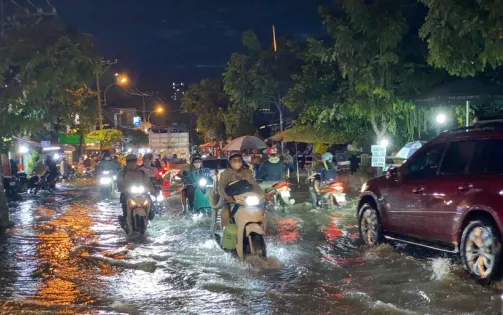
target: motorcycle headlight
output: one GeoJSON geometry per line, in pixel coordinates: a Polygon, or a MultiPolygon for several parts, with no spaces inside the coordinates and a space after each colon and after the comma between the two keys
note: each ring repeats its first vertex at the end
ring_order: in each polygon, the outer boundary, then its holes
{"type": "Polygon", "coordinates": [[[132,192],[130,193],[137,194],[141,194],[145,192],[145,188],[142,186],[132,186],[130,190],[132,192]]]}
{"type": "Polygon", "coordinates": [[[249,206],[256,206],[260,203],[260,199],[256,196],[248,196],[245,200],[246,205],[249,206]]]}
{"type": "Polygon", "coordinates": [[[143,202],[143,206],[148,206],[149,202],[149,199],[145,199],[144,204],[143,202]]]}
{"type": "Polygon", "coordinates": [[[199,181],[199,186],[202,187],[206,187],[207,181],[207,179],[205,178],[201,178],[199,181]]]}
{"type": "Polygon", "coordinates": [[[115,176],[113,176],[113,180],[116,180],[118,178],[115,176]]]}
{"type": "Polygon", "coordinates": [[[164,199],[164,195],[163,197],[162,192],[157,198],[157,202],[162,202],[164,199]]]}
{"type": "Polygon", "coordinates": [[[107,175],[111,172],[107,171],[103,171],[104,176],[105,175],[107,175]]]}
{"type": "Polygon", "coordinates": [[[137,204],[133,199],[129,199],[129,203],[131,207],[133,207],[137,205],[137,204]]]}
{"type": "Polygon", "coordinates": [[[100,184],[103,185],[109,185],[111,182],[111,178],[107,177],[104,177],[100,178],[100,184]]]}

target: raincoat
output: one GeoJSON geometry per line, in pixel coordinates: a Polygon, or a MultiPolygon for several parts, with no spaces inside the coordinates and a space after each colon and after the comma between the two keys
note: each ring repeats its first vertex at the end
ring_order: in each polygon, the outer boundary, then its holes
{"type": "Polygon", "coordinates": [[[192,165],[191,167],[183,172],[183,183],[187,185],[191,185],[194,189],[194,202],[193,206],[195,211],[206,208],[211,208],[209,195],[211,190],[204,188],[202,189],[199,185],[199,180],[205,175],[203,169],[196,170],[192,165]]]}
{"type": "Polygon", "coordinates": [[[257,177],[257,179],[270,182],[278,182],[283,180],[283,173],[284,169],[279,157],[271,157],[263,163],[259,170],[257,177]]]}

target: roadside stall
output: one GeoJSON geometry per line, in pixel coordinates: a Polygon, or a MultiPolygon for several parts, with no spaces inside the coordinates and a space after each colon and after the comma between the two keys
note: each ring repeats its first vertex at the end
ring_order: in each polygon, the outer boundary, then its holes
{"type": "MultiPolygon", "coordinates": [[[[297,143],[304,143],[313,144],[313,153],[321,154],[327,151],[328,145],[333,143],[333,139],[323,133],[319,132],[315,130],[304,128],[292,128],[276,134],[266,140],[266,141],[289,142],[294,142],[297,153],[296,164],[296,169],[298,185],[300,185],[299,160],[300,154],[298,151],[297,143]],[[326,150],[323,152],[321,151],[326,150]]],[[[309,161],[308,165],[313,163],[313,161],[309,161]]]]}

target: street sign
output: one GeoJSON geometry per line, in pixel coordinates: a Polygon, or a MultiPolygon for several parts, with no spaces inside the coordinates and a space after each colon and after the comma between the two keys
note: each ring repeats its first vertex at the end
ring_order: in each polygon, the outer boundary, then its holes
{"type": "Polygon", "coordinates": [[[42,148],[52,147],[51,146],[51,141],[41,141],[40,144],[42,148]]]}
{"type": "Polygon", "coordinates": [[[374,167],[385,167],[386,161],[386,148],[385,146],[377,145],[373,145],[371,146],[372,158],[371,166],[374,167]]]}
{"type": "Polygon", "coordinates": [[[133,119],[133,126],[135,127],[139,127],[141,124],[141,117],[139,116],[134,116],[133,119]]]}

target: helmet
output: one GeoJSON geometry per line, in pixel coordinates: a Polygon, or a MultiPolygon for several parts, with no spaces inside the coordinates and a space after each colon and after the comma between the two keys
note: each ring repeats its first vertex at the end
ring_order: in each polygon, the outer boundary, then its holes
{"type": "Polygon", "coordinates": [[[327,152],[323,154],[322,157],[322,161],[332,161],[333,159],[333,155],[329,152],[327,152]]]}
{"type": "Polygon", "coordinates": [[[137,160],[137,156],[134,154],[128,154],[126,157],[126,162],[136,162],[137,160]]]}
{"type": "Polygon", "coordinates": [[[106,158],[110,159],[111,157],[110,153],[107,151],[105,151],[103,155],[103,159],[108,159],[106,158]]]}
{"type": "Polygon", "coordinates": [[[143,159],[148,159],[153,160],[153,154],[151,153],[146,153],[145,155],[144,153],[143,159]]]}
{"type": "Polygon", "coordinates": [[[191,155],[190,160],[192,164],[194,161],[195,160],[200,160],[202,159],[201,155],[197,154],[199,153],[195,153],[191,155]]]}
{"type": "Polygon", "coordinates": [[[267,149],[266,153],[269,155],[273,154],[277,154],[277,149],[275,147],[271,147],[267,149]]]}

